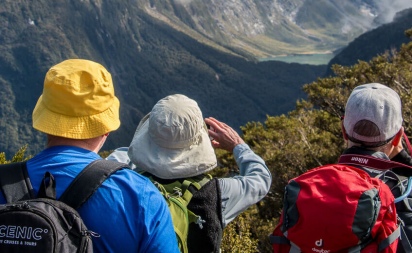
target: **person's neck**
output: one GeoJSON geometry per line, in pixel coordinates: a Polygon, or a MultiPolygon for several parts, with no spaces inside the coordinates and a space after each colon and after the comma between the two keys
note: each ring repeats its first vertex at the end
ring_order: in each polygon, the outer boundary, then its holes
{"type": "Polygon", "coordinates": [[[52,136],[48,135],[47,142],[47,147],[60,146],[73,146],[81,148],[92,151],[93,152],[98,153],[101,147],[102,147],[105,140],[105,136],[100,136],[95,138],[87,139],[73,139],[55,136],[52,136]]]}
{"type": "Polygon", "coordinates": [[[384,146],[373,148],[367,148],[362,146],[362,145],[349,141],[348,144],[348,149],[351,148],[355,147],[360,148],[371,151],[372,152],[381,152],[387,155],[388,157],[391,152],[392,150],[392,145],[388,144],[390,143],[384,145],[384,146]]]}

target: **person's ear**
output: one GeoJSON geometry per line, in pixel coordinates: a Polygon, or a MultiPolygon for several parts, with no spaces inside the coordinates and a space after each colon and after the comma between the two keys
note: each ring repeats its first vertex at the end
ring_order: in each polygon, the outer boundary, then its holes
{"type": "Polygon", "coordinates": [[[395,136],[392,141],[392,145],[394,146],[398,146],[400,141],[402,140],[402,137],[404,132],[404,128],[402,126],[401,128],[395,136]]]}

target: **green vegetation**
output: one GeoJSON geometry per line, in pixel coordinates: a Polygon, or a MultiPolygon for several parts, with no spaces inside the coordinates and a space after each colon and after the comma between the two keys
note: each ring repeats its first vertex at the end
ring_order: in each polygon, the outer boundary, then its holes
{"type": "Polygon", "coordinates": [[[383,25],[369,32],[363,34],[350,43],[338,53],[336,57],[331,60],[328,65],[328,71],[327,75],[331,74],[332,72],[331,66],[336,64],[346,66],[350,66],[356,64],[360,58],[365,61],[369,61],[379,53],[386,51],[386,50],[399,49],[400,45],[409,42],[409,38],[405,36],[403,32],[408,29],[409,29],[412,22],[412,9],[405,9],[404,11],[397,13],[397,14],[393,22],[383,25]]]}
{"type": "MultiPolygon", "coordinates": [[[[248,249],[240,252],[271,252],[271,247],[267,237],[273,230],[281,211],[282,205],[283,188],[288,180],[310,169],[320,165],[336,162],[345,145],[341,135],[340,118],[344,113],[344,107],[351,90],[358,85],[366,83],[377,82],[388,85],[399,93],[403,102],[403,113],[405,130],[408,136],[412,136],[412,99],[411,95],[412,85],[412,42],[402,46],[398,52],[387,53],[377,56],[368,62],[361,61],[357,64],[349,67],[333,65],[334,77],[320,78],[315,82],[305,85],[304,89],[308,96],[307,100],[301,100],[296,105],[296,109],[286,115],[276,116],[268,116],[264,123],[256,122],[251,122],[242,127],[243,137],[253,150],[263,157],[272,173],[273,181],[269,194],[255,206],[239,217],[226,228],[223,248],[233,247],[232,242],[240,243],[245,242],[243,246],[237,244],[235,248],[248,249]],[[238,237],[250,234],[250,238],[239,241],[238,237]],[[257,251],[251,246],[256,245],[257,251]]],[[[226,168],[233,170],[235,165],[229,154],[221,153],[218,158],[226,168]]],[[[412,29],[405,32],[408,37],[412,37],[412,29]]]]}
{"type": "MultiPolygon", "coordinates": [[[[274,116],[267,116],[266,122],[250,122],[242,127],[243,137],[255,152],[262,156],[271,171],[273,180],[270,192],[265,198],[242,214],[229,224],[225,230],[222,245],[222,252],[240,252],[244,253],[259,252],[271,252],[268,236],[273,230],[281,212],[282,204],[283,188],[288,180],[310,169],[320,165],[336,162],[345,145],[341,137],[340,118],[344,113],[344,107],[351,90],[358,85],[373,82],[378,82],[388,85],[399,93],[403,102],[404,127],[408,136],[412,136],[412,71],[412,42],[402,46],[398,52],[385,53],[377,56],[368,62],[361,61],[357,64],[349,67],[333,65],[334,77],[322,78],[303,87],[308,96],[307,100],[297,101],[296,108],[286,115],[274,116]]],[[[214,171],[216,176],[223,176],[227,173],[236,173],[236,166],[230,153],[219,150],[217,154],[222,167],[214,171]]],[[[6,163],[25,160],[31,157],[25,155],[26,145],[15,154],[11,160],[7,160],[4,153],[0,153],[0,163],[6,163]]],[[[405,32],[408,37],[412,37],[412,29],[405,32]]],[[[106,156],[109,152],[102,152],[101,156],[106,156]]]]}
{"type": "MultiPolygon", "coordinates": [[[[392,48],[394,36],[390,31],[398,31],[400,26],[386,26],[372,37],[363,37],[354,47],[359,51],[350,51],[341,56],[353,56],[358,64],[348,67],[335,64],[332,68],[336,76],[314,80],[324,74],[327,66],[313,66],[272,62],[255,62],[216,50],[225,46],[211,46],[186,30],[181,33],[160,20],[154,18],[137,5],[132,5],[127,1],[72,1],[55,3],[49,0],[28,1],[17,0],[4,2],[0,11],[0,87],[0,98],[2,102],[0,106],[0,151],[0,163],[8,163],[27,159],[44,147],[45,137],[31,128],[31,112],[41,92],[44,75],[49,67],[66,58],[84,58],[98,61],[108,68],[113,74],[117,95],[121,101],[122,128],[110,135],[104,151],[129,144],[138,122],[160,98],[173,93],[182,93],[198,101],[205,117],[212,116],[223,120],[231,126],[240,126],[245,140],[267,163],[273,175],[273,182],[269,194],[260,202],[241,215],[226,228],[222,248],[222,252],[271,252],[267,236],[272,231],[280,214],[283,188],[287,181],[307,170],[322,164],[335,162],[344,147],[340,132],[340,117],[343,113],[345,101],[351,90],[357,85],[369,82],[381,82],[397,90],[401,95],[404,105],[404,117],[406,134],[412,136],[412,101],[410,92],[412,84],[412,43],[404,45],[398,52],[390,51],[369,61],[360,61],[365,53],[375,55],[375,51],[382,52],[381,46],[392,48]],[[300,88],[306,83],[304,91],[300,88]]],[[[150,0],[151,5],[172,13],[188,26],[194,26],[185,10],[166,1],[150,0]]],[[[219,150],[218,155],[221,167],[213,172],[219,176],[238,172],[230,154],[219,150]]],[[[328,29],[332,29],[331,39],[339,29],[316,27],[317,20],[326,25],[321,16],[310,17],[300,13],[299,19],[311,29],[328,29]]],[[[282,42],[293,31],[282,25],[274,27],[272,32],[280,36],[282,42]]],[[[274,43],[261,37],[254,37],[265,47],[274,43]]],[[[226,41],[221,34],[214,34],[224,45],[226,41]]],[[[311,9],[316,9],[314,1],[306,1],[311,9]]],[[[297,42],[309,43],[299,37],[294,37],[297,42]]],[[[397,24],[411,24],[401,19],[397,24]]],[[[236,48],[241,55],[245,50],[236,48]]],[[[227,47],[225,52],[236,49],[227,47]]],[[[219,31],[213,27],[206,27],[211,30],[219,31]]],[[[406,37],[412,37],[410,30],[406,37]]],[[[193,12],[203,10],[194,8],[193,12]]]]}
{"type": "Polygon", "coordinates": [[[10,160],[7,160],[6,155],[4,152],[1,152],[0,155],[0,164],[6,164],[16,162],[25,161],[31,158],[31,156],[27,156],[26,153],[27,145],[21,147],[12,157],[10,160]]]}
{"type": "MultiPolygon", "coordinates": [[[[304,97],[303,84],[311,82],[326,72],[326,65],[318,66],[291,64],[280,62],[256,62],[237,56],[228,49],[220,51],[189,33],[180,32],[170,25],[149,15],[146,1],[133,2],[129,1],[69,1],[56,3],[50,0],[27,1],[17,0],[4,2],[0,7],[0,84],[2,88],[0,92],[0,150],[11,156],[23,145],[28,144],[27,154],[35,154],[42,149],[46,140],[45,136],[32,128],[31,113],[41,93],[45,74],[50,67],[59,62],[68,58],[83,58],[99,62],[111,72],[117,95],[121,101],[120,114],[122,124],[119,130],[111,134],[103,149],[107,150],[129,145],[137,125],[141,118],[152,109],[153,105],[160,99],[168,95],[178,93],[186,95],[197,101],[205,117],[211,116],[224,121],[236,129],[250,121],[264,121],[267,115],[278,115],[292,110],[297,99],[304,97]]],[[[174,1],[164,1],[152,0],[156,9],[178,14],[186,22],[189,17],[181,6],[173,5],[174,1]]],[[[205,3],[192,0],[203,7],[205,3]]]]}
{"type": "MultiPolygon", "coordinates": [[[[340,118],[344,113],[344,107],[351,90],[358,85],[366,83],[377,82],[388,85],[399,93],[403,102],[404,127],[408,136],[412,136],[412,71],[412,42],[403,45],[398,52],[385,53],[377,56],[368,62],[361,61],[357,64],[349,67],[334,65],[333,70],[336,75],[332,77],[321,78],[303,87],[308,96],[307,100],[301,100],[296,103],[296,108],[286,115],[274,116],[267,116],[266,122],[250,122],[242,127],[243,137],[256,153],[262,156],[272,173],[273,180],[270,192],[265,198],[238,217],[225,229],[221,252],[240,252],[244,253],[257,252],[271,252],[268,236],[273,230],[281,211],[282,205],[283,188],[288,180],[310,169],[320,165],[336,162],[345,145],[341,137],[340,118]]],[[[226,174],[236,172],[236,165],[231,154],[223,151],[218,152],[219,161],[222,167],[215,171],[215,176],[222,176],[226,174]]],[[[15,154],[11,160],[7,160],[4,153],[0,153],[0,163],[5,163],[28,159],[25,153],[27,147],[23,147],[15,154]]],[[[412,37],[412,29],[405,32],[408,37],[412,37]]],[[[109,152],[101,152],[104,157],[109,152]]]]}

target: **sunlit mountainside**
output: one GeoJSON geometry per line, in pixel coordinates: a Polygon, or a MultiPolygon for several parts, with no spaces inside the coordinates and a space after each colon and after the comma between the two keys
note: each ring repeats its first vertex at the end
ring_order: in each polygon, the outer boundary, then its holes
{"type": "MultiPolygon", "coordinates": [[[[31,112],[42,90],[44,76],[49,67],[67,58],[83,58],[101,62],[112,74],[117,95],[121,102],[121,116],[122,124],[119,130],[111,134],[104,149],[111,149],[129,144],[138,123],[157,101],[167,95],[181,93],[197,100],[205,117],[213,116],[226,122],[240,131],[240,126],[252,121],[264,121],[267,115],[280,115],[293,109],[297,100],[305,96],[300,87],[326,74],[327,65],[313,65],[257,60],[275,55],[309,52],[323,52],[342,47],[367,30],[383,22],[382,11],[376,1],[300,0],[288,1],[250,0],[216,1],[151,0],[123,1],[86,0],[38,0],[34,1],[6,0],[0,4],[0,98],[2,102],[0,106],[0,150],[12,155],[24,144],[29,144],[29,153],[36,153],[44,147],[44,135],[31,128],[31,112]],[[342,18],[348,18],[348,24],[342,25],[342,18]]],[[[379,41],[370,41],[368,46],[379,41]]]]}
{"type": "Polygon", "coordinates": [[[244,0],[231,1],[215,0],[209,1],[181,0],[143,1],[139,2],[146,12],[154,18],[162,21],[204,43],[225,48],[231,51],[260,58],[269,58],[281,55],[317,53],[328,53],[343,47],[361,34],[385,23],[391,22],[396,12],[412,6],[412,2],[405,0],[374,0],[350,0],[346,1],[332,0],[244,0]]]}
{"type": "Polygon", "coordinates": [[[411,28],[412,20],[412,7],[399,12],[395,17],[393,22],[382,25],[366,33],[361,35],[353,41],[347,46],[329,62],[327,75],[332,75],[331,66],[337,64],[345,66],[350,66],[356,64],[359,60],[368,61],[370,60],[378,54],[382,54],[386,52],[392,53],[395,49],[396,52],[400,48],[401,44],[410,42],[410,38],[405,35],[405,31],[411,28]]]}

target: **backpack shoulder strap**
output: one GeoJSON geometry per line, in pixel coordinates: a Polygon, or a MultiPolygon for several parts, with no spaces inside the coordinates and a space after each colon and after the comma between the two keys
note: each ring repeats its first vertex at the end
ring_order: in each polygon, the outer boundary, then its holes
{"type": "Polygon", "coordinates": [[[33,188],[29,179],[26,165],[26,161],[20,162],[0,165],[0,182],[1,190],[4,195],[6,199],[7,203],[11,203],[20,200],[30,199],[34,197],[33,188]]]}
{"type": "MultiPolygon", "coordinates": [[[[194,193],[198,191],[207,183],[211,180],[212,176],[208,174],[206,175],[201,175],[194,177],[186,179],[182,182],[181,186],[182,194],[182,198],[186,201],[188,205],[193,196],[194,193]]],[[[206,221],[202,219],[202,217],[194,213],[190,210],[188,208],[188,213],[189,223],[194,223],[198,225],[202,230],[203,226],[203,222],[204,224],[206,221]]]]}
{"type": "Polygon", "coordinates": [[[400,236],[401,240],[400,241],[402,246],[404,250],[404,252],[412,252],[412,247],[407,235],[407,234],[404,227],[405,227],[405,225],[402,220],[400,226],[401,233],[400,231],[400,236]]]}
{"type": "Polygon", "coordinates": [[[204,220],[202,220],[201,216],[197,215],[188,209],[187,207],[192,198],[194,193],[198,191],[207,183],[212,179],[212,176],[208,174],[204,174],[197,176],[180,180],[169,180],[165,181],[161,179],[157,178],[153,175],[147,172],[141,172],[142,175],[149,178],[157,187],[162,194],[165,195],[165,192],[176,196],[181,197],[183,203],[187,210],[188,214],[189,223],[193,223],[198,224],[200,228],[204,228],[203,227],[204,220]]]}
{"type": "Polygon", "coordinates": [[[411,166],[393,161],[375,157],[371,156],[354,154],[345,154],[341,155],[338,162],[339,164],[343,164],[359,166],[366,167],[378,170],[385,171],[390,169],[399,168],[404,168],[404,169],[412,171],[412,166],[411,166]]]}
{"type": "Polygon", "coordinates": [[[200,190],[205,184],[211,180],[211,176],[208,174],[206,175],[202,175],[186,179],[181,183],[181,188],[183,196],[182,197],[189,203],[194,193],[200,190]]]}
{"type": "MultiPolygon", "coordinates": [[[[400,175],[397,174],[391,170],[388,170],[376,175],[376,179],[377,178],[381,180],[386,184],[387,184],[394,195],[395,199],[395,203],[397,203],[407,198],[412,191],[412,177],[407,177],[400,175]],[[405,185],[406,181],[408,183],[405,185]]],[[[409,202],[407,201],[404,203],[408,206],[409,206],[409,202]]]]}
{"type": "MultiPolygon", "coordinates": [[[[379,158],[371,156],[360,155],[354,154],[346,154],[340,156],[339,160],[339,164],[344,164],[358,166],[366,167],[374,169],[379,170],[386,173],[392,169],[402,169],[408,173],[406,174],[412,174],[412,166],[407,165],[393,161],[379,158]]],[[[403,192],[401,196],[396,197],[395,204],[404,199],[411,193],[412,189],[412,176],[408,176],[408,185],[407,190],[403,192]]]]}
{"type": "Polygon", "coordinates": [[[198,191],[207,183],[212,179],[212,176],[208,174],[204,174],[189,178],[173,180],[167,180],[158,178],[150,173],[145,171],[141,171],[140,174],[150,179],[155,185],[159,184],[163,186],[167,192],[172,193],[179,192],[179,194],[188,204],[193,196],[194,193],[198,191]]]}
{"type": "Polygon", "coordinates": [[[104,181],[111,175],[117,171],[124,168],[128,168],[127,164],[117,162],[110,160],[100,159],[90,163],[87,167],[80,172],[80,173],[72,182],[62,195],[59,200],[67,204],[73,208],[77,209],[88,200],[91,196],[104,181]]]}

